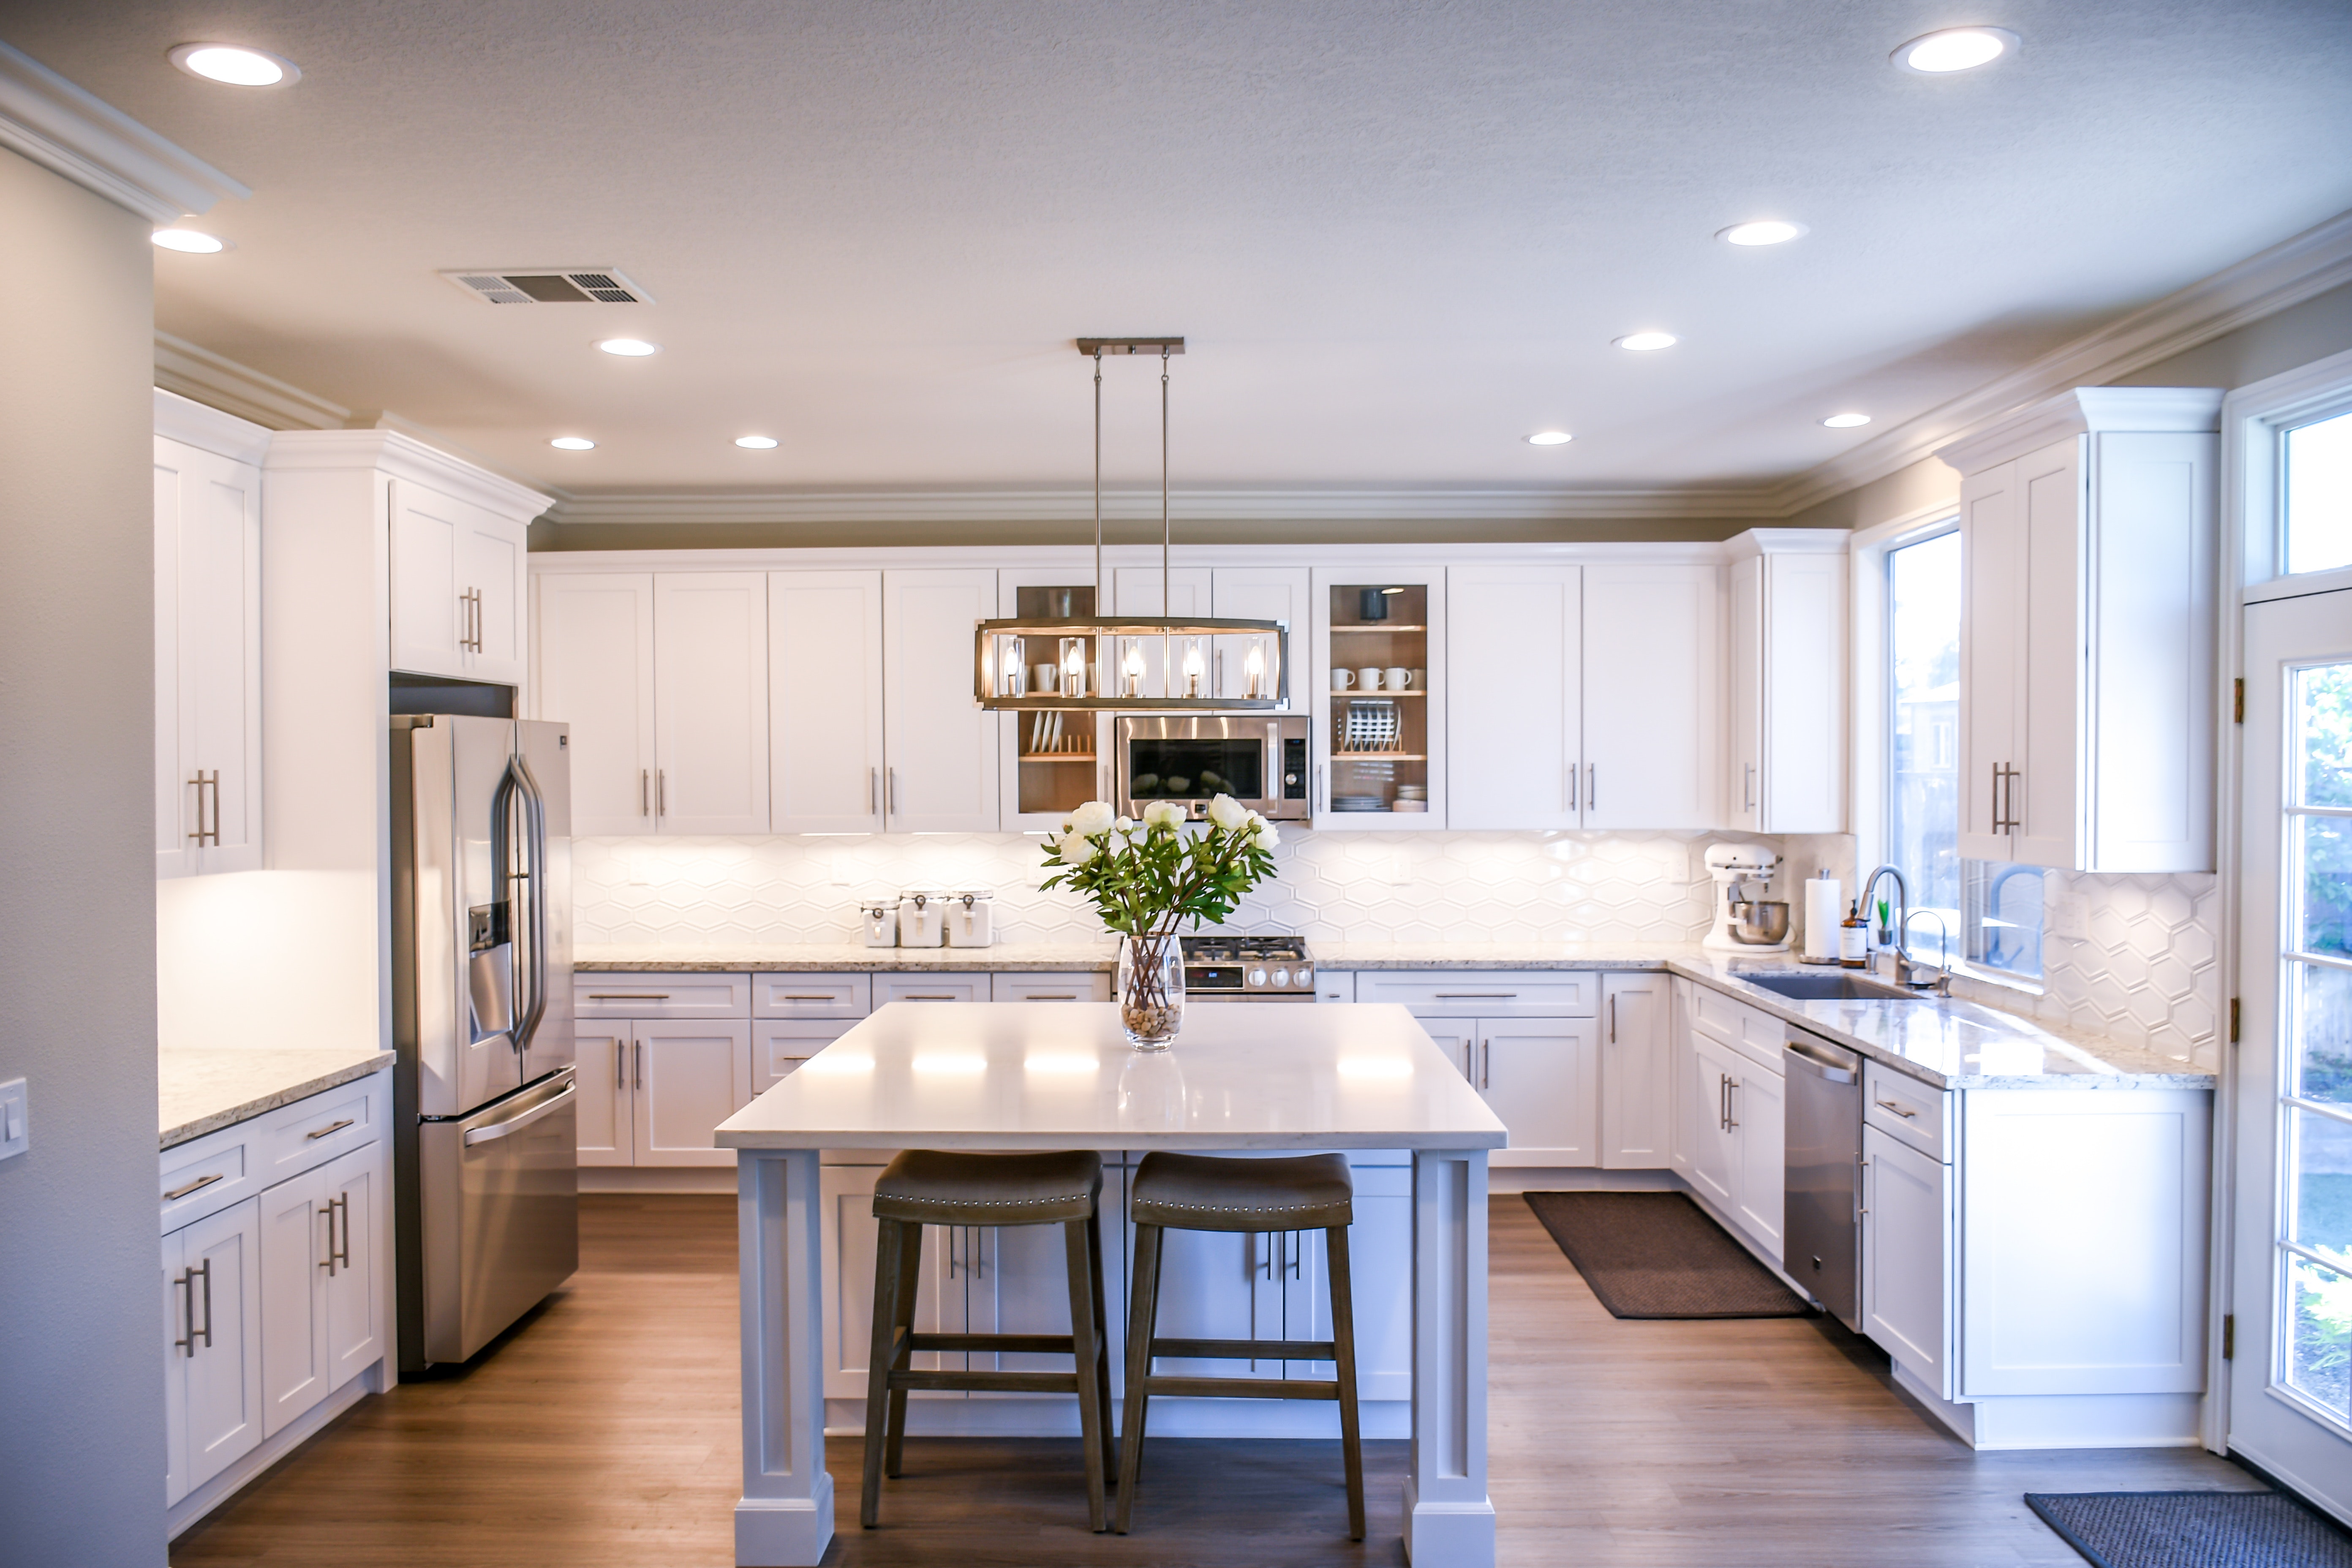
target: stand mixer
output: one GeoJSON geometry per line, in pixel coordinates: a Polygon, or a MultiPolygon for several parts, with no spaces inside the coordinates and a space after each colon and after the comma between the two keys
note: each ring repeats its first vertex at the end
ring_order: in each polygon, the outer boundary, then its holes
{"type": "Polygon", "coordinates": [[[1781,862],[1781,858],[1762,845],[1717,844],[1709,847],[1704,858],[1717,886],[1712,925],[1701,946],[1709,951],[1753,954],[1787,952],[1790,920],[1790,904],[1765,899],[1770,879],[1781,862]]]}

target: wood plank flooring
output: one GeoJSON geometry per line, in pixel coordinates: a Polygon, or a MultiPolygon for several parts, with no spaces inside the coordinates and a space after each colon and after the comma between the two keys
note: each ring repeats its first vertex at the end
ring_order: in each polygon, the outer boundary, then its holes
{"type": "MultiPolygon", "coordinates": [[[[2200,1450],[1974,1455],[1894,1394],[1875,1348],[1817,1320],[1623,1323],[1609,1317],[1517,1197],[1495,1199],[1492,1231],[1492,1486],[1508,1567],[1753,1565],[2074,1568],[2080,1561],[2023,1507],[2022,1491],[2260,1485],[2242,1470],[2200,1450]]],[[[582,1273],[466,1373],[408,1384],[362,1405],[174,1544],[173,1564],[318,1568],[719,1568],[732,1562],[731,1509],[740,1487],[734,1209],[727,1197],[601,1196],[583,1199],[582,1273]]],[[[1370,1539],[1346,1542],[1337,1445],[1154,1441],[1129,1538],[1088,1535],[1076,1442],[916,1440],[908,1443],[908,1476],[886,1490],[882,1530],[855,1529],[860,1443],[835,1438],[827,1452],[846,1521],[827,1563],[990,1568],[997,1564],[1398,1564],[1402,1444],[1367,1444],[1370,1539]]]]}

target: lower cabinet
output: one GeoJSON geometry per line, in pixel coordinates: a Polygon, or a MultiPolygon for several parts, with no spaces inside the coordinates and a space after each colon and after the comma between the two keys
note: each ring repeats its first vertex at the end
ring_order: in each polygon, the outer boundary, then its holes
{"type": "Polygon", "coordinates": [[[1586,1018],[1435,1018],[1420,1020],[1510,1131],[1509,1146],[1490,1157],[1492,1165],[1585,1166],[1598,1163],[1598,1054],[1595,1020],[1586,1018]]]}
{"type": "Polygon", "coordinates": [[[1672,1104],[1670,1041],[1672,1012],[1671,977],[1662,971],[1610,974],[1603,977],[1601,1015],[1599,1020],[1599,1165],[1612,1169],[1664,1168],[1667,1165],[1672,1104]]]}
{"type": "Polygon", "coordinates": [[[1675,981],[1671,1164],[1727,1220],[1739,1227],[1777,1267],[1782,1255],[1786,1083],[1776,1063],[1783,1026],[1775,1018],[1687,980],[1675,981]]]}
{"type": "Polygon", "coordinates": [[[1929,1388],[1942,1394],[1949,1386],[1950,1319],[1947,1308],[1947,1283],[1952,1277],[1948,1250],[1954,1238],[1948,1167],[1874,1127],[1865,1126],[1863,1138],[1862,1312],[1864,1332],[1918,1374],[1929,1388]]]}
{"type": "Polygon", "coordinates": [[[259,1252],[261,1283],[263,1436],[272,1435],[383,1355],[383,1326],[375,1263],[375,1239],[381,1199],[380,1150],[373,1146],[353,1151],[322,1167],[269,1188],[260,1197],[259,1252]]]}
{"type": "Polygon", "coordinates": [[[260,1198],[248,1199],[163,1237],[161,1276],[166,1345],[167,1443],[166,1504],[175,1503],[256,1447],[264,1435],[260,1198]]]}
{"type": "Polygon", "coordinates": [[[714,1129],[753,1099],[752,1022],[746,1019],[582,1020],[575,1037],[579,1089],[579,1163],[584,1166],[734,1166],[734,1151],[713,1146],[714,1129]]]}

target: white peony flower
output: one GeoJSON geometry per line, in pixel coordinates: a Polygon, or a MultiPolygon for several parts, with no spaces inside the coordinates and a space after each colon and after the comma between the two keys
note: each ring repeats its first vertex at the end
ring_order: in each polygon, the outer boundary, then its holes
{"type": "Polygon", "coordinates": [[[1229,832],[1239,828],[1247,819],[1249,813],[1229,795],[1221,794],[1213,797],[1208,807],[1208,817],[1218,828],[1229,832]]]}
{"type": "Polygon", "coordinates": [[[1280,841],[1278,831],[1273,823],[1261,818],[1257,822],[1255,831],[1255,841],[1259,848],[1269,851],[1277,847],[1280,841]]]}
{"type": "Polygon", "coordinates": [[[1124,816],[1119,816],[1114,820],[1113,828],[1121,835],[1129,835],[1135,825],[1133,820],[1124,816]]]}
{"type": "Polygon", "coordinates": [[[1059,856],[1065,864],[1075,867],[1084,865],[1099,852],[1099,847],[1095,840],[1074,829],[1058,841],[1059,856]]]}
{"type": "Polygon", "coordinates": [[[1102,833],[1114,826],[1114,812],[1108,804],[1100,801],[1088,801],[1072,812],[1066,825],[1067,830],[1089,837],[1102,833]]]}
{"type": "Polygon", "coordinates": [[[1181,826],[1185,819],[1185,809],[1178,803],[1168,801],[1156,801],[1143,807],[1142,821],[1147,829],[1162,828],[1172,829],[1181,826]]]}

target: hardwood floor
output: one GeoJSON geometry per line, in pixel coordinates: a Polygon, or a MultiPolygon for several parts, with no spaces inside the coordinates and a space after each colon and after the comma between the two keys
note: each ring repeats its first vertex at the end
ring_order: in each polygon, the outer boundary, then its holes
{"type": "MultiPolygon", "coordinates": [[[[2200,1450],[1974,1455],[1894,1394],[1875,1348],[1815,1319],[1645,1323],[1610,1319],[1517,1196],[1496,1198],[1492,1228],[1491,1489],[1501,1520],[1501,1563],[1515,1568],[1677,1565],[2070,1565],[2081,1561],[2023,1507],[2022,1491],[2259,1486],[2246,1472],[2200,1450]]],[[[665,1568],[730,1564],[740,1475],[733,1201],[729,1198],[600,1196],[583,1200],[582,1273],[469,1370],[370,1399],[174,1544],[173,1564],[318,1568],[665,1568]]],[[[861,1445],[833,1440],[827,1458],[846,1510],[828,1564],[1398,1564],[1402,1444],[1366,1444],[1370,1534],[1360,1547],[1346,1542],[1337,1444],[1152,1443],[1131,1537],[1089,1536],[1076,1442],[909,1440],[907,1477],[886,1489],[881,1530],[855,1529],[861,1445]]]]}

